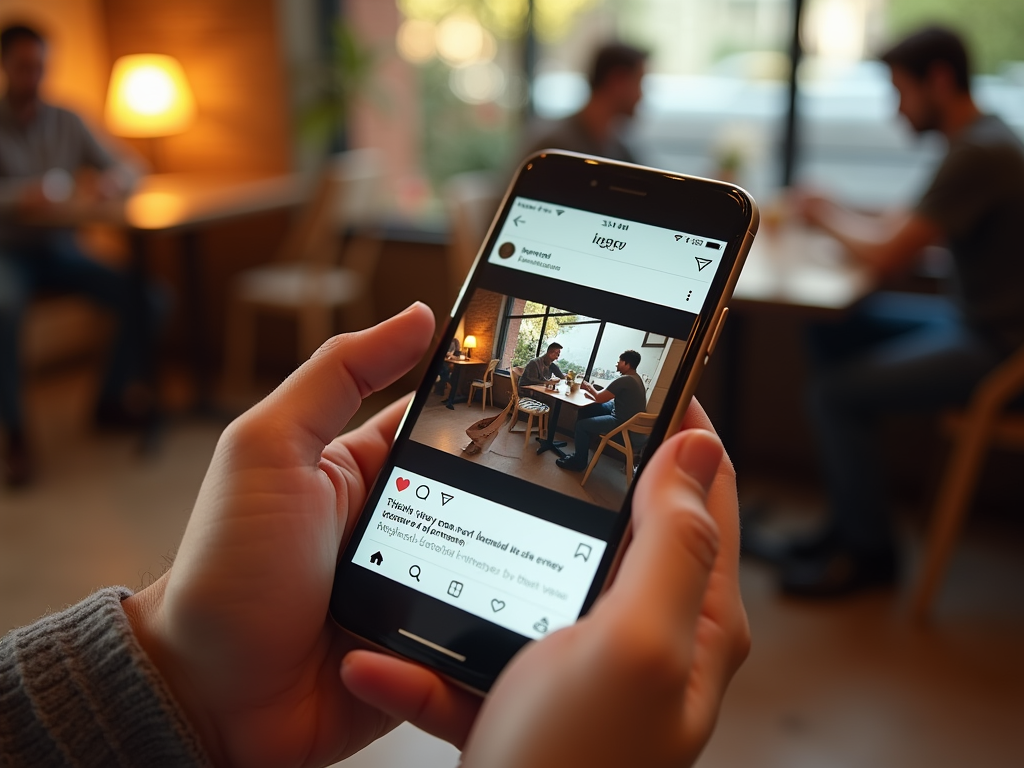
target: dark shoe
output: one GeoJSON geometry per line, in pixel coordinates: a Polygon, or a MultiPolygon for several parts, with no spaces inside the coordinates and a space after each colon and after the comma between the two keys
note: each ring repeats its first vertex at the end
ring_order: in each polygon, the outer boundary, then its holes
{"type": "Polygon", "coordinates": [[[448,401],[444,401],[444,404],[448,410],[454,410],[454,405],[449,399],[448,401]]]}
{"type": "Polygon", "coordinates": [[[812,533],[787,538],[773,531],[767,526],[755,520],[743,526],[741,530],[741,555],[757,558],[774,565],[785,566],[789,560],[801,560],[814,559],[835,549],[838,543],[832,527],[825,527],[812,533]]]}
{"type": "Polygon", "coordinates": [[[802,559],[814,559],[835,550],[839,543],[835,530],[828,525],[815,531],[791,538],[785,544],[785,554],[787,558],[802,559]]]}
{"type": "Polygon", "coordinates": [[[781,576],[781,588],[785,594],[793,596],[823,598],[836,597],[872,588],[891,587],[897,582],[899,569],[897,557],[893,551],[885,551],[875,554],[856,554],[841,550],[833,550],[810,558],[791,558],[784,563],[781,576]]]}
{"type": "Polygon", "coordinates": [[[7,450],[5,458],[5,481],[7,486],[11,488],[22,488],[30,485],[34,476],[34,464],[31,453],[26,440],[22,434],[13,434],[9,436],[7,450]]]}
{"type": "Polygon", "coordinates": [[[581,462],[577,459],[575,454],[562,458],[556,459],[556,465],[561,468],[566,470],[578,472],[586,470],[587,464],[585,461],[581,462]]]}

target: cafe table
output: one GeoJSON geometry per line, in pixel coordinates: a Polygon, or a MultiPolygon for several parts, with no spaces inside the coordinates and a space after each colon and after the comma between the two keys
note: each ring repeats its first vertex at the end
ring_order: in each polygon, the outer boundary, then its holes
{"type": "Polygon", "coordinates": [[[795,317],[799,322],[826,322],[838,319],[878,287],[877,277],[868,268],[854,261],[837,241],[821,231],[793,221],[775,223],[763,221],[749,253],[729,304],[730,312],[726,326],[717,346],[716,357],[722,358],[725,407],[715,426],[735,461],[739,447],[737,418],[741,383],[755,381],[759,372],[741,370],[742,350],[749,337],[748,325],[770,315],[795,317]]]}
{"type": "Polygon", "coordinates": [[[449,396],[445,402],[454,405],[456,396],[460,387],[463,368],[467,366],[485,365],[489,362],[488,360],[474,359],[466,357],[445,357],[445,364],[453,365],[450,383],[451,388],[449,396]]]}
{"type": "Polygon", "coordinates": [[[538,437],[540,445],[537,451],[538,455],[550,450],[557,454],[561,458],[565,458],[566,454],[560,449],[568,443],[554,440],[561,409],[563,403],[578,408],[594,403],[594,399],[581,388],[574,393],[569,391],[568,385],[564,382],[560,382],[554,389],[541,385],[531,385],[520,387],[520,390],[526,390],[546,396],[554,400],[547,435],[542,439],[538,437]]]}
{"type": "MultiPolygon", "coordinates": [[[[181,262],[183,278],[181,308],[186,318],[192,369],[196,384],[198,411],[211,411],[214,372],[209,340],[210,330],[206,314],[200,237],[211,226],[260,214],[299,206],[306,198],[306,185],[297,173],[269,177],[238,174],[175,173],[150,175],[142,178],[132,194],[120,200],[74,199],[42,208],[21,219],[26,225],[52,228],[102,224],[118,227],[127,233],[131,246],[131,270],[141,307],[149,273],[147,241],[154,235],[169,234],[179,237],[178,256],[181,262]]],[[[155,379],[155,360],[148,360],[147,367],[155,379]]],[[[138,311],[139,318],[148,318],[148,312],[138,311]]]]}

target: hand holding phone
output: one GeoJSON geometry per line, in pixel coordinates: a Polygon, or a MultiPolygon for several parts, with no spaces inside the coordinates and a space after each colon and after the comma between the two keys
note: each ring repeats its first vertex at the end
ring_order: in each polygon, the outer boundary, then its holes
{"type": "MultiPolygon", "coordinates": [[[[352,529],[354,513],[385,460],[405,403],[394,404],[362,427],[334,438],[358,407],[361,394],[386,386],[413,366],[427,342],[433,320],[421,304],[373,329],[331,340],[271,395],[233,423],[220,440],[173,567],[151,586],[122,603],[139,642],[215,763],[247,765],[268,760],[318,766],[350,755],[406,718],[461,747],[476,720],[481,700],[421,666],[376,653],[352,650],[358,644],[324,618],[336,549],[352,529]]],[[[599,713],[587,709],[601,702],[615,705],[604,713],[620,724],[597,735],[622,739],[616,748],[629,749],[638,760],[671,742],[680,757],[694,753],[709,735],[717,703],[748,642],[737,583],[736,494],[730,468],[714,438],[697,435],[701,449],[696,456],[663,449],[638,484],[637,539],[611,592],[585,621],[531,648],[501,679],[468,747],[466,765],[552,765],[524,750],[548,744],[559,731],[559,750],[607,749],[603,757],[618,754],[589,730],[599,713]],[[684,718],[667,725],[652,717],[633,730],[627,721],[639,705],[660,706],[647,678],[611,672],[654,664],[660,681],[671,670],[686,676],[695,690],[684,718]],[[707,487],[708,467],[717,460],[717,476],[707,493],[707,505],[718,528],[719,554],[714,560],[714,587],[702,590],[710,563],[693,544],[708,540],[690,532],[705,519],[696,486],[707,487]],[[576,693],[571,707],[554,695],[532,716],[524,719],[517,692],[540,679],[561,696],[576,693]],[[680,548],[668,554],[674,569],[698,557],[685,578],[673,578],[644,543],[680,548]],[[697,622],[713,628],[682,644],[676,620],[697,622]],[[579,650],[590,648],[598,665],[579,681],[579,650]],[[622,643],[621,629],[636,625],[638,643],[622,643]],[[514,734],[522,741],[513,750],[499,740],[514,734]],[[693,666],[678,665],[682,655],[691,655],[693,666]],[[686,725],[686,738],[673,730],[686,725]],[[658,639],[659,657],[650,656],[658,639]]],[[[711,428],[696,403],[689,410],[683,426],[711,428]]],[[[334,594],[340,600],[358,600],[358,594],[334,594]]]]}
{"type": "Polygon", "coordinates": [[[684,432],[661,446],[637,487],[634,535],[617,578],[602,601],[577,624],[525,649],[504,671],[484,704],[418,665],[369,651],[355,651],[347,656],[341,675],[351,691],[368,703],[464,749],[461,765],[494,768],[563,766],[690,765],[709,738],[725,688],[749,650],[749,630],[738,583],[738,510],[734,472],[702,409],[694,401],[683,422],[684,432]]]}
{"type": "Polygon", "coordinates": [[[492,362],[489,381],[480,381],[483,412],[444,409],[427,397],[444,347],[440,342],[347,548],[339,558],[331,614],[340,625],[369,642],[432,667],[475,692],[486,692],[511,658],[527,643],[572,625],[591,608],[615,571],[628,528],[634,486],[658,444],[676,431],[727,315],[727,303],[757,226],[757,208],[746,193],[731,185],[568,153],[544,152],[527,160],[509,190],[440,340],[451,339],[462,328],[492,362]],[[557,370],[575,371],[590,397],[574,398],[541,386],[557,370]],[[602,458],[617,451],[625,455],[626,468],[602,458]]]}

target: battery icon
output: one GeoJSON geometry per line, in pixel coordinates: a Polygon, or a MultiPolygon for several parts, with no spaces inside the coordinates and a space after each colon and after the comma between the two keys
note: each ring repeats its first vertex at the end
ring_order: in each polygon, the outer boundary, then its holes
{"type": "Polygon", "coordinates": [[[705,243],[705,248],[710,248],[716,250],[721,250],[721,244],[717,242],[712,242],[710,241],[705,243]]]}

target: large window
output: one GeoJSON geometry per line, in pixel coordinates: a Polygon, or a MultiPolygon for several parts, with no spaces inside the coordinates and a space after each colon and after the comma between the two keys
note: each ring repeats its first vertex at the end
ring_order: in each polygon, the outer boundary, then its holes
{"type": "Polygon", "coordinates": [[[549,344],[556,342],[562,345],[561,354],[557,364],[563,372],[573,371],[597,385],[604,386],[619,375],[615,366],[622,352],[631,348],[641,353],[641,363],[637,370],[649,391],[657,376],[667,340],[639,330],[614,324],[523,299],[509,298],[506,302],[503,320],[499,329],[499,368],[503,370],[525,365],[531,360],[545,353],[549,344]]]}
{"type": "MultiPolygon", "coordinates": [[[[385,147],[397,207],[412,218],[444,215],[437,198],[450,176],[468,170],[490,170],[502,185],[525,143],[523,130],[531,120],[556,120],[578,110],[588,99],[587,70],[595,47],[616,37],[652,51],[642,100],[627,136],[639,161],[676,171],[736,180],[765,204],[775,195],[783,177],[783,137],[787,116],[794,0],[533,0],[532,25],[528,0],[346,0],[344,14],[361,19],[357,37],[374,53],[375,70],[356,113],[374,112],[375,120],[354,120],[353,142],[385,147]]],[[[976,64],[975,94],[982,109],[997,113],[1024,136],[1024,3],[1019,0],[804,0],[800,36],[803,54],[798,76],[795,180],[824,188],[852,203],[875,207],[910,202],[930,175],[944,147],[937,137],[915,137],[899,118],[887,68],[875,59],[884,47],[912,29],[937,20],[963,32],[976,64]]]]}

